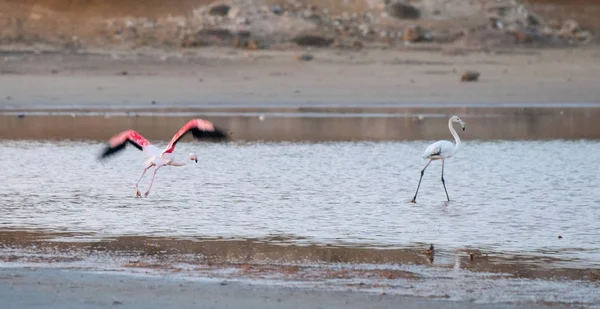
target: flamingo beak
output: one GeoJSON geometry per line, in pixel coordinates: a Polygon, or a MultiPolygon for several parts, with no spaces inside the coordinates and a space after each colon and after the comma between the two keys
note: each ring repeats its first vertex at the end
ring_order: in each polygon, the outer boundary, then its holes
{"type": "Polygon", "coordinates": [[[196,159],[193,160],[197,163],[199,161],[196,159]]]}
{"type": "Polygon", "coordinates": [[[466,127],[466,124],[463,122],[460,123],[463,131],[465,131],[466,127]]]}

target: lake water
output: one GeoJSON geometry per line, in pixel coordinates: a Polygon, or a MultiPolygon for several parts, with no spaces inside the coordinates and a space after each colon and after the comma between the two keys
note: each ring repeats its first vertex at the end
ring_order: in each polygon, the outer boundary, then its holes
{"type": "MultiPolygon", "coordinates": [[[[167,272],[179,266],[178,276],[265,279],[287,285],[313,278],[320,280],[307,282],[312,286],[346,289],[356,286],[371,291],[482,302],[545,302],[577,304],[587,308],[600,308],[597,277],[600,264],[600,176],[596,164],[600,150],[600,141],[465,141],[460,152],[445,164],[445,178],[451,201],[447,203],[440,179],[441,163],[433,162],[425,173],[416,204],[410,204],[423,163],[420,156],[430,141],[394,142],[266,143],[219,143],[181,142],[174,153],[184,160],[192,150],[201,157],[198,163],[160,169],[149,197],[136,199],[133,185],[142,172],[144,155],[133,147],[103,162],[96,160],[104,144],[96,142],[1,141],[0,216],[0,266],[9,267],[49,261],[51,266],[120,269],[134,258],[160,264],[167,272]],[[206,274],[207,257],[234,266],[233,270],[214,269],[206,274]],[[259,272],[235,269],[235,263],[267,264],[259,272]],[[490,260],[469,261],[467,252],[474,250],[491,254],[490,260]],[[420,254],[431,242],[436,248],[435,262],[420,254]],[[290,275],[278,263],[303,265],[300,271],[290,275]],[[177,252],[165,260],[160,250],[177,252]],[[38,236],[50,238],[47,243],[35,241],[38,236]]],[[[140,184],[142,194],[147,188],[152,174],[148,172],[140,184]]]]}
{"type": "MultiPolygon", "coordinates": [[[[197,151],[201,161],[181,167],[167,167],[160,169],[148,198],[135,198],[133,185],[143,170],[143,153],[131,147],[122,153],[100,163],[96,158],[104,144],[93,142],[52,142],[0,141],[2,169],[0,191],[1,229],[29,228],[73,232],[85,232],[95,238],[130,235],[255,238],[281,236],[301,242],[355,244],[400,247],[423,243],[432,243],[443,249],[471,247],[509,254],[549,255],[586,267],[600,263],[600,176],[596,164],[600,150],[600,141],[470,141],[466,140],[460,152],[446,162],[445,177],[451,202],[447,204],[440,179],[441,163],[433,162],[425,173],[416,204],[410,204],[423,164],[420,155],[429,142],[293,143],[180,143],[175,153],[185,160],[189,151],[197,151]]],[[[142,194],[148,186],[151,176],[149,171],[140,184],[142,194]]]]}

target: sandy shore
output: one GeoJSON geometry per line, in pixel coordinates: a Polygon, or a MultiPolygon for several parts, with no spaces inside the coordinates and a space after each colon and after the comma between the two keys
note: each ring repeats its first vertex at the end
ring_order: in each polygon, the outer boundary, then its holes
{"type": "Polygon", "coordinates": [[[207,279],[201,280],[185,280],[174,275],[158,276],[138,276],[101,272],[89,272],[80,270],[0,268],[0,296],[6,309],[59,308],[105,308],[109,307],[130,308],[266,308],[388,308],[400,306],[404,308],[486,308],[494,309],[507,308],[549,308],[557,306],[546,306],[535,304],[516,305],[510,304],[477,304],[470,302],[453,302],[436,299],[419,298],[370,293],[360,293],[288,287],[278,287],[207,279]]]}
{"type": "Polygon", "coordinates": [[[340,52],[333,50],[313,51],[313,61],[299,61],[294,58],[302,51],[266,51],[246,52],[233,50],[208,48],[191,51],[143,51],[132,53],[42,54],[5,53],[0,67],[0,92],[4,95],[0,99],[0,107],[17,109],[37,107],[51,108],[65,106],[129,108],[133,106],[168,108],[186,106],[285,106],[292,107],[307,106],[348,105],[371,106],[384,104],[395,106],[425,106],[436,104],[464,107],[472,104],[599,103],[600,92],[596,83],[600,68],[592,64],[600,60],[600,50],[596,48],[535,51],[498,55],[475,53],[452,55],[436,52],[397,50],[372,50],[360,52],[340,52]],[[480,81],[475,83],[460,83],[460,76],[466,69],[481,72],[480,81]]]}
{"type": "Polygon", "coordinates": [[[294,58],[302,51],[267,51],[245,52],[227,49],[205,48],[191,52],[146,50],[122,53],[89,52],[81,54],[4,52],[0,72],[0,107],[3,111],[0,123],[0,138],[106,140],[114,131],[132,128],[144,131],[148,138],[166,140],[191,116],[208,118],[228,130],[239,140],[310,140],[382,140],[435,139],[447,135],[447,128],[438,118],[457,113],[469,121],[468,139],[600,138],[599,89],[597,85],[600,67],[592,65],[600,56],[597,48],[532,51],[497,55],[476,53],[453,55],[445,53],[402,50],[372,50],[360,52],[313,51],[314,61],[299,61],[294,58]],[[460,75],[466,70],[476,70],[482,74],[478,82],[460,83],[460,75]],[[65,111],[62,115],[16,118],[26,111],[65,111]],[[107,110],[122,114],[106,114],[107,110]],[[91,111],[100,112],[94,115],[85,113],[91,111]]]}

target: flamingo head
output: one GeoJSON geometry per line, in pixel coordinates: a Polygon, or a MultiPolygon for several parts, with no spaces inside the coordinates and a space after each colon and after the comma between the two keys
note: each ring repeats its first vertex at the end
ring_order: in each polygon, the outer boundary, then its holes
{"type": "Polygon", "coordinates": [[[198,158],[195,152],[191,152],[189,155],[189,159],[195,161],[196,163],[198,162],[198,158]]]}
{"type": "Polygon", "coordinates": [[[465,129],[466,125],[464,121],[457,116],[455,115],[453,116],[449,119],[453,122],[459,123],[463,131],[465,131],[465,129]]]}

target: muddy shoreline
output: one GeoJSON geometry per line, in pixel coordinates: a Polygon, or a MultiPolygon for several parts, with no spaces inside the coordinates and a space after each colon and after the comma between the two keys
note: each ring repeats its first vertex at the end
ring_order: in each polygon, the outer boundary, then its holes
{"type": "Polygon", "coordinates": [[[513,309],[561,308],[561,304],[541,303],[507,304],[503,303],[491,304],[480,304],[469,301],[454,302],[437,298],[421,298],[405,296],[389,295],[385,293],[358,293],[348,289],[333,291],[321,288],[269,286],[254,283],[205,279],[191,280],[179,277],[175,274],[159,275],[139,275],[133,276],[121,273],[103,272],[70,269],[69,270],[42,268],[0,268],[0,297],[9,308],[31,309],[36,308],[64,308],[77,304],[77,308],[104,308],[112,306],[126,308],[163,308],[167,307],[188,308],[275,308],[304,308],[308,307],[333,308],[389,308],[402,304],[402,308],[464,308],[513,309]]]}
{"type": "MultiPolygon", "coordinates": [[[[79,287],[78,300],[92,298],[90,291],[106,290],[117,302],[131,307],[147,298],[141,297],[128,298],[127,295],[145,293],[139,286],[157,285],[152,291],[169,291],[170,301],[185,302],[199,299],[183,293],[198,285],[200,289],[220,288],[211,294],[221,302],[233,300],[230,295],[239,295],[248,289],[259,293],[245,300],[265,298],[266,294],[281,296],[276,308],[296,299],[296,292],[312,298],[315,294],[332,294],[331,298],[319,300],[335,308],[330,302],[346,298],[354,298],[354,306],[364,298],[388,299],[393,302],[401,302],[412,308],[410,301],[416,301],[415,308],[434,306],[439,308],[536,308],[574,305],[593,309],[593,298],[574,301],[568,296],[553,298],[553,294],[560,293],[560,286],[574,285],[571,289],[583,291],[597,286],[598,268],[563,266],[573,261],[554,260],[549,256],[517,256],[476,249],[452,250],[437,247],[433,257],[426,252],[426,243],[405,248],[375,248],[371,246],[317,245],[283,237],[264,239],[219,239],[154,237],[146,236],[117,236],[98,240],[93,235],[40,231],[4,230],[0,233],[0,294],[9,304],[23,308],[36,308],[31,304],[26,304],[17,297],[26,290],[34,290],[36,301],[47,305],[76,300],[65,299],[63,285],[79,287]],[[503,298],[501,290],[496,291],[493,297],[486,292],[486,285],[505,290],[509,283],[531,285],[531,297],[503,298]],[[57,297],[46,301],[46,291],[54,285],[57,297]]],[[[313,300],[303,298],[305,304],[313,300]]],[[[369,307],[380,305],[376,302],[369,307]]]]}
{"type": "Polygon", "coordinates": [[[167,140],[190,117],[208,118],[232,133],[234,140],[253,141],[323,141],[439,139],[449,136],[444,118],[456,113],[468,121],[468,130],[463,133],[464,139],[596,139],[600,137],[600,91],[596,82],[600,69],[592,65],[600,56],[600,48],[549,50],[505,54],[471,53],[456,55],[400,49],[341,52],[330,50],[311,50],[313,61],[298,61],[295,57],[302,51],[259,51],[247,53],[229,49],[209,48],[189,52],[147,49],[134,52],[99,51],[84,53],[27,53],[20,51],[8,52],[0,62],[4,74],[0,74],[0,139],[60,139],[105,140],[115,132],[131,128],[141,131],[150,140],[167,140]],[[466,70],[476,70],[482,75],[477,82],[460,82],[460,75],[466,70]]]}
{"type": "Polygon", "coordinates": [[[49,140],[82,140],[105,141],[116,132],[133,128],[151,140],[168,141],[181,125],[191,118],[206,118],[229,132],[233,141],[375,141],[430,140],[448,136],[446,118],[453,114],[459,114],[468,124],[468,130],[462,133],[462,138],[468,140],[527,140],[550,139],[600,139],[600,107],[564,108],[536,108],[374,108],[352,109],[304,109],[292,111],[283,109],[248,109],[238,110],[207,109],[170,112],[121,111],[110,110],[89,112],[63,110],[59,112],[39,111],[13,111],[0,114],[0,139],[49,140]]]}

